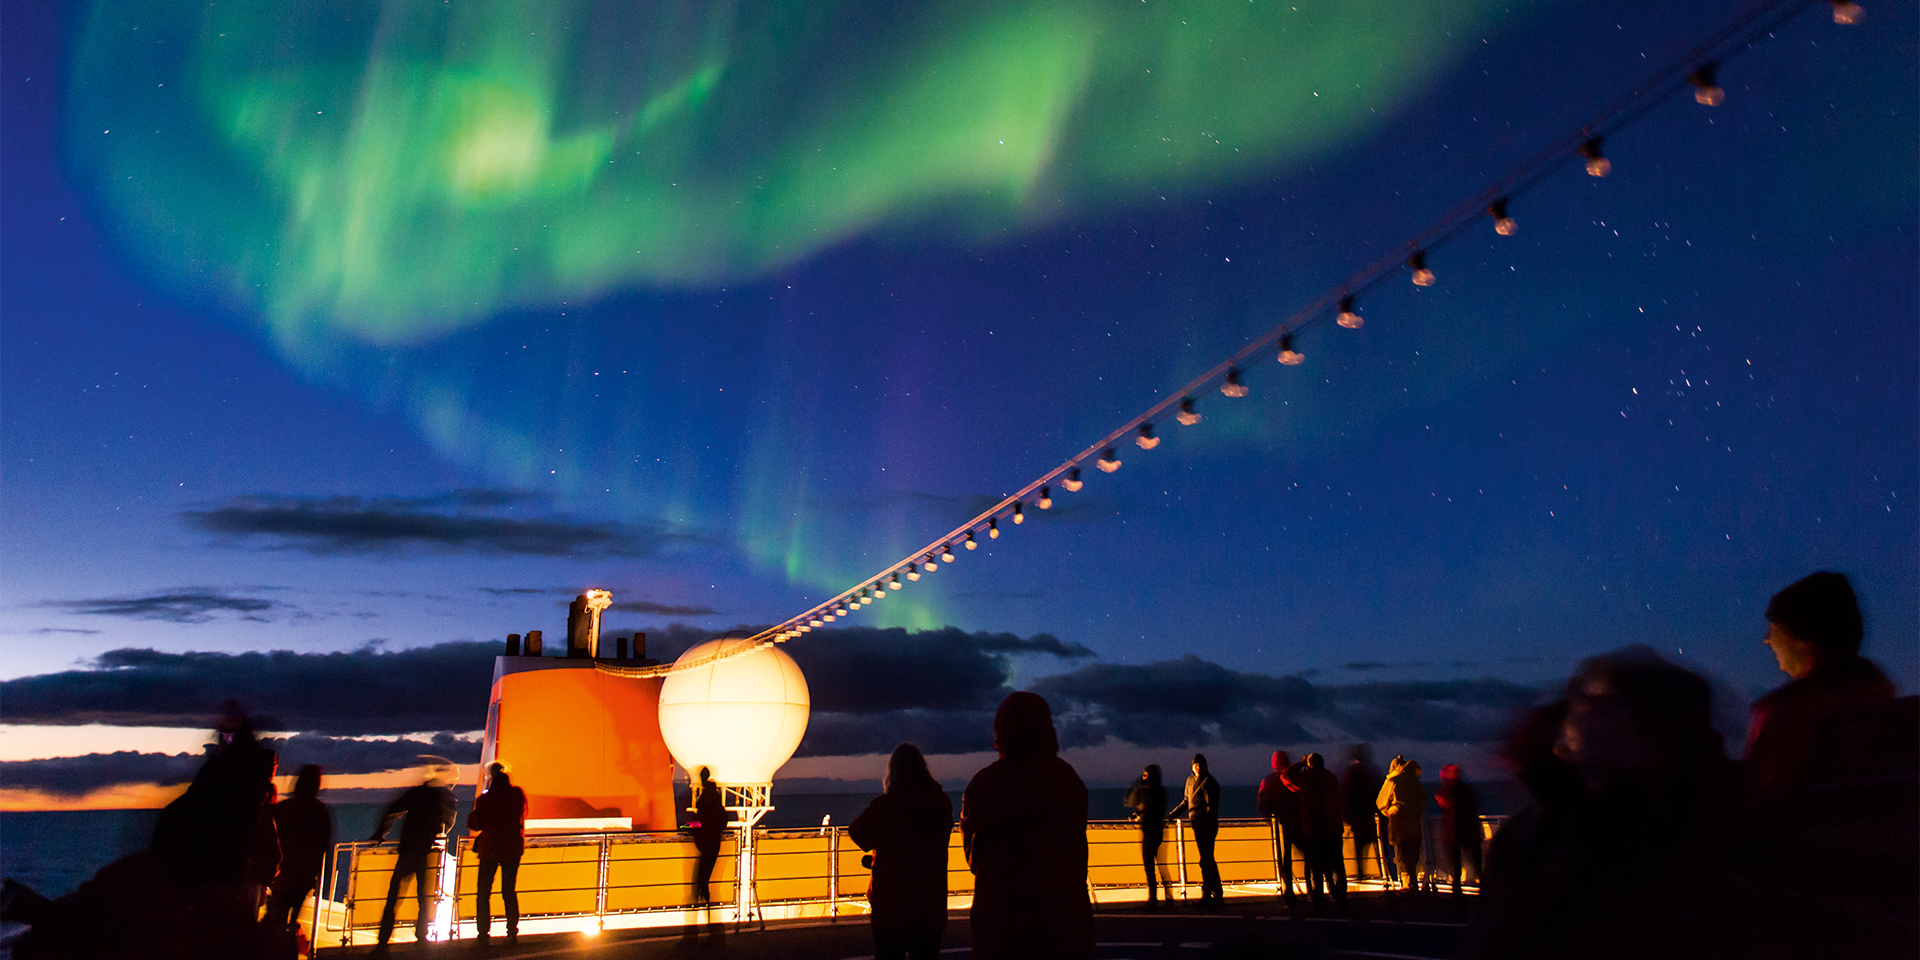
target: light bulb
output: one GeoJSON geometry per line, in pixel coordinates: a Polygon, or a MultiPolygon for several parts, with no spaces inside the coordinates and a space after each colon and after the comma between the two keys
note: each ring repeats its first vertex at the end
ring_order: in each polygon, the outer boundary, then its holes
{"type": "Polygon", "coordinates": [[[929,553],[922,559],[922,569],[926,572],[933,572],[938,569],[934,554],[929,553]]]}
{"type": "Polygon", "coordinates": [[[988,535],[990,539],[996,539],[1001,535],[997,523],[997,518],[989,519],[988,535]]]}
{"type": "Polygon", "coordinates": [[[1109,447],[1105,450],[1097,461],[1098,468],[1104,472],[1111,473],[1116,472],[1122,465],[1114,448],[1109,447]]]}
{"type": "Polygon", "coordinates": [[[1717,84],[1715,77],[1715,64],[1708,63],[1694,70],[1688,79],[1693,86],[1696,103],[1705,106],[1721,106],[1725,100],[1725,89],[1717,84]]]}
{"type": "Polygon", "coordinates": [[[1063,487],[1070,492],[1077,492],[1083,488],[1084,484],[1081,478],[1081,471],[1078,467],[1070,469],[1067,477],[1062,483],[1063,487]]]}
{"type": "Polygon", "coordinates": [[[890,589],[897,592],[903,588],[899,574],[897,572],[893,574],[889,584],[890,589]]]}
{"type": "Polygon", "coordinates": [[[1013,522],[1017,525],[1024,523],[1024,516],[1022,504],[1016,502],[1012,516],[1013,522]]]}
{"type": "Polygon", "coordinates": [[[1336,323],[1340,326],[1350,329],[1360,329],[1364,324],[1364,318],[1354,310],[1354,296],[1343,296],[1339,305],[1339,312],[1336,323]]]}
{"type": "Polygon", "coordinates": [[[1426,266],[1424,251],[1416,251],[1408,260],[1407,265],[1412,271],[1412,281],[1416,286],[1427,287],[1434,285],[1436,279],[1432,270],[1426,266]]]}
{"type": "Polygon", "coordinates": [[[1036,504],[1043,510],[1047,510],[1051,508],[1053,502],[1050,493],[1050,486],[1043,485],[1040,489],[1036,504]]]}
{"type": "Polygon", "coordinates": [[[874,584],[872,595],[875,599],[884,599],[886,595],[885,583],[881,581],[874,584]]]}
{"type": "Polygon", "coordinates": [[[1236,368],[1230,368],[1220,389],[1221,393],[1230,398],[1241,398],[1247,396],[1249,390],[1240,380],[1240,370],[1236,368]]]}
{"type": "Polygon", "coordinates": [[[1488,214],[1494,219],[1495,231],[1499,236],[1514,236],[1517,232],[1517,222],[1507,212],[1507,200],[1501,199],[1495,201],[1488,209],[1488,214]]]}
{"type": "Polygon", "coordinates": [[[943,546],[940,558],[942,562],[951,563],[955,561],[955,557],[949,544],[943,546]]]}
{"type": "Polygon", "coordinates": [[[831,622],[836,619],[835,615],[831,613],[825,613],[820,619],[825,622],[831,622]]]}
{"type": "Polygon", "coordinates": [[[969,530],[965,544],[965,548],[970,551],[977,549],[977,542],[973,532],[969,530]]]}
{"type": "Polygon", "coordinates": [[[1293,344],[1292,333],[1282,334],[1280,342],[1280,350],[1278,356],[1278,360],[1282,365],[1295,366],[1301,365],[1304,361],[1304,354],[1294,349],[1293,344]]]}
{"type": "Polygon", "coordinates": [[[863,591],[858,601],[863,606],[870,605],[874,599],[870,591],[863,591]]]}
{"type": "Polygon", "coordinates": [[[920,579],[921,575],[916,564],[909,564],[908,568],[907,577],[910,580],[916,581],[920,579]]]}
{"type": "Polygon", "coordinates": [[[809,621],[809,627],[819,627],[823,625],[823,621],[817,617],[809,621]]]}
{"type": "Polygon", "coordinates": [[[1184,426],[1190,426],[1200,422],[1202,417],[1195,408],[1195,400],[1189,397],[1183,399],[1176,417],[1177,422],[1184,426]]]}
{"type": "Polygon", "coordinates": [[[813,626],[809,624],[803,624],[797,628],[800,633],[810,632],[813,626]]]}
{"type": "Polygon", "coordinates": [[[1139,426],[1136,445],[1142,449],[1151,450],[1159,445],[1161,439],[1154,435],[1153,428],[1150,423],[1144,423],[1139,426]]]}
{"type": "Polygon", "coordinates": [[[1830,0],[1833,8],[1833,22],[1842,25],[1851,25],[1858,24],[1864,16],[1864,10],[1859,4],[1848,0],[1830,0]]]}
{"type": "Polygon", "coordinates": [[[1591,138],[1580,147],[1580,154],[1585,160],[1585,170],[1592,177],[1605,177],[1611,172],[1612,166],[1610,160],[1603,156],[1600,150],[1600,138],[1591,138]]]}

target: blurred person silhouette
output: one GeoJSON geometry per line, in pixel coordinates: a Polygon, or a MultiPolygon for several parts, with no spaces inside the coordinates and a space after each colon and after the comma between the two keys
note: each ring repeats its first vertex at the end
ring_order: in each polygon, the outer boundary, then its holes
{"type": "Polygon", "coordinates": [[[488,782],[486,790],[476,798],[467,818],[468,831],[477,833],[471,845],[478,859],[476,901],[476,941],[484,945],[490,941],[492,892],[496,872],[500,882],[500,892],[505,914],[505,929],[509,943],[516,942],[520,914],[517,893],[517,874],[525,845],[524,836],[527,802],[524,792],[513,784],[504,764],[495,762],[488,765],[488,782]]]}
{"type": "Polygon", "coordinates": [[[1176,816],[1184,809],[1195,838],[1202,876],[1201,904],[1224,904],[1223,886],[1214,852],[1219,826],[1219,806],[1220,784],[1209,772],[1205,755],[1197,753],[1193,757],[1190,775],[1185,782],[1184,798],[1173,812],[1176,816]]]}
{"type": "Polygon", "coordinates": [[[1300,800],[1302,848],[1306,861],[1307,885],[1316,913],[1324,909],[1327,894],[1331,894],[1339,913],[1346,914],[1346,879],[1343,852],[1343,808],[1339,777],[1325,768],[1323,756],[1314,751],[1281,773],[1283,782],[1300,800]]]}
{"type": "Polygon", "coordinates": [[[423,782],[403,792],[387,806],[370,838],[371,843],[385,843],[387,833],[397,820],[401,823],[396,860],[381,918],[375,955],[386,955],[395,924],[399,898],[405,883],[411,878],[415,888],[416,911],[414,921],[416,943],[425,944],[431,918],[431,901],[436,873],[433,854],[455,821],[455,798],[445,783],[444,767],[451,764],[438,758],[429,758],[429,772],[423,782]]]}
{"type": "Polygon", "coordinates": [[[709,767],[703,766],[696,771],[697,778],[692,797],[693,816],[688,825],[696,850],[696,858],[691,887],[691,902],[696,905],[712,904],[710,883],[719,855],[726,830],[728,817],[723,801],[721,788],[713,779],[709,767]]]}
{"type": "Polygon", "coordinates": [[[1388,853],[1383,844],[1384,825],[1376,805],[1377,796],[1386,776],[1373,760],[1371,744],[1357,743],[1351,748],[1350,761],[1344,776],[1342,788],[1343,817],[1353,836],[1358,873],[1354,879],[1360,879],[1366,874],[1366,863],[1375,862],[1378,878],[1389,882],[1397,876],[1388,853]]]}
{"type": "Polygon", "coordinates": [[[1300,842],[1300,803],[1298,795],[1286,786],[1283,773],[1291,766],[1291,759],[1286,751],[1274,751],[1271,760],[1272,771],[1259,783],[1256,798],[1259,814],[1270,822],[1273,831],[1276,870],[1281,882],[1284,900],[1291,908],[1298,905],[1293,885],[1294,872],[1291,848],[1300,842]]]}
{"type": "Polygon", "coordinates": [[[262,837],[274,837],[266,806],[273,792],[274,753],[258,743],[250,718],[237,702],[228,701],[204,760],[185,792],[160,811],[148,848],[113,861],[67,895],[49,901],[9,879],[0,915],[30,927],[8,945],[17,960],[88,958],[111,960],[240,960],[293,957],[295,945],[287,930],[258,923],[258,902],[249,886],[269,862],[278,864],[278,850],[262,850],[262,837]]]}
{"type": "Polygon", "coordinates": [[[1132,812],[1141,830],[1141,852],[1147,887],[1147,904],[1157,904],[1158,854],[1163,842],[1167,815],[1167,794],[1162,782],[1161,770],[1157,764],[1148,764],[1126,795],[1125,804],[1132,812]]]}
{"type": "Polygon", "coordinates": [[[1047,702],[1035,693],[1021,691],[1008,695],[994,716],[994,746],[1000,757],[975,775],[963,794],[960,819],[963,847],[977,887],[970,917],[974,957],[984,960],[1031,958],[1038,960],[1086,960],[1094,955],[1091,903],[1088,896],[1087,790],[1074,768],[1059,756],[1058,738],[1047,702]]]}
{"type": "Polygon", "coordinates": [[[1428,797],[1420,778],[1422,772],[1417,762],[1398,755],[1390,763],[1387,777],[1376,799],[1376,804],[1386,821],[1388,840],[1393,849],[1400,889],[1411,890],[1417,887],[1422,854],[1422,834],[1428,797]]]}
{"type": "Polygon", "coordinates": [[[849,826],[849,835],[860,848],[871,852],[872,868],[869,896],[875,960],[937,960],[947,917],[947,859],[954,820],[952,803],[930,772],[921,750],[913,743],[902,743],[891,753],[882,792],[849,826]]]}
{"type": "Polygon", "coordinates": [[[1760,698],[1752,706],[1745,758],[1753,781],[1763,796],[1781,796],[1811,781],[1822,724],[1852,708],[1893,699],[1894,686],[1873,662],[1858,655],[1865,631],[1856,596],[1844,574],[1820,571],[1801,579],[1775,594],[1764,613],[1769,626],[1763,642],[1771,649],[1779,668],[1791,681],[1760,698]]]}
{"type": "MultiPolygon", "coordinates": [[[[1688,889],[1719,900],[1733,891],[1687,878],[1683,867],[1706,828],[1736,806],[1722,739],[1711,725],[1711,692],[1706,680],[1636,645],[1583,661],[1569,683],[1564,701],[1536,709],[1518,728],[1507,754],[1534,799],[1497,831],[1487,857],[1481,893],[1460,954],[1467,958],[1604,957],[1687,955],[1706,940],[1676,954],[1676,920],[1662,902],[1685,902],[1688,889]]],[[[1739,931],[1726,928],[1708,934],[1722,941],[1739,931]]]]}
{"type": "Polygon", "coordinates": [[[1442,814],[1440,826],[1441,846],[1451,878],[1451,891],[1457,899],[1463,896],[1462,877],[1466,863],[1471,863],[1477,884],[1483,871],[1481,851],[1483,838],[1478,791],[1466,781],[1461,764],[1447,764],[1442,767],[1439,784],[1432,797],[1442,814]]]}
{"type": "Polygon", "coordinates": [[[333,816],[326,804],[318,799],[323,773],[321,766],[308,763],[299,769],[291,795],[270,806],[269,811],[277,833],[281,857],[278,874],[273,883],[265,922],[282,927],[297,927],[299,911],[319,881],[325,858],[333,843],[333,816]]]}

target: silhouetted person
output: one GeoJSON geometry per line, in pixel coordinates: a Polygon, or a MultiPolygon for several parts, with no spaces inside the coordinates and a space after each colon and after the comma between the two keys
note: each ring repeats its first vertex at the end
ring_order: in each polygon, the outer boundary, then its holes
{"type": "Polygon", "coordinates": [[[1860,705],[1893,699],[1894,687],[1874,663],[1857,655],[1865,632],[1857,600],[1845,575],[1820,571],[1793,583],[1772,597],[1765,614],[1770,625],[1764,642],[1771,648],[1779,668],[1793,679],[1753,703],[1746,754],[1752,777],[1763,795],[1782,795],[1810,781],[1821,724],[1835,715],[1860,705]]]}
{"type": "Polygon", "coordinates": [[[1018,958],[1085,960],[1094,954],[1092,913],[1087,884],[1087,789],[1071,765],[1058,756],[1058,740],[1047,702],[1036,694],[1022,691],[1008,695],[994,715],[995,746],[1000,758],[976,774],[963,794],[961,818],[962,840],[976,889],[971,915],[974,957],[983,960],[1018,958]]]}
{"type": "Polygon", "coordinates": [[[1396,756],[1389,766],[1388,775],[1375,802],[1386,822],[1388,840],[1392,846],[1401,889],[1414,889],[1417,885],[1422,853],[1422,834],[1428,796],[1420,778],[1422,772],[1417,762],[1396,756]]]}
{"type": "Polygon", "coordinates": [[[1292,764],[1286,751],[1275,751],[1271,760],[1272,772],[1263,779],[1258,788],[1256,800],[1259,813],[1271,822],[1275,837],[1276,869],[1281,880],[1284,899],[1291,907],[1297,903],[1292,881],[1294,873],[1291,848],[1300,842],[1300,803],[1298,795],[1286,786],[1283,774],[1292,764]]]}
{"type": "Polygon", "coordinates": [[[322,778],[322,768],[308,763],[300,768],[291,795],[272,805],[269,810],[277,832],[281,858],[278,876],[274,879],[266,921],[279,926],[296,925],[301,907],[318,883],[326,855],[333,843],[333,817],[325,803],[318,799],[322,778]]]}
{"type": "Polygon", "coordinates": [[[1224,893],[1214,852],[1219,826],[1219,807],[1220,785],[1208,770],[1205,755],[1196,753],[1192,761],[1190,774],[1185,783],[1184,798],[1175,811],[1184,810],[1195,839],[1202,875],[1201,904],[1224,902],[1224,893]]]}
{"type": "Polygon", "coordinates": [[[951,800],[931,775],[921,750],[912,743],[901,743],[890,758],[882,793],[850,824],[849,835],[857,845],[873,854],[869,897],[875,960],[937,960],[947,917],[947,857],[954,820],[951,800]]]}
{"type": "Polygon", "coordinates": [[[1390,856],[1381,845],[1384,828],[1376,804],[1378,793],[1384,781],[1384,774],[1373,760],[1371,746],[1365,743],[1353,745],[1350,761],[1343,780],[1343,817],[1353,836],[1356,859],[1361,871],[1355,879],[1363,877],[1371,853],[1377,860],[1380,878],[1386,882],[1395,876],[1390,856]]]}
{"type": "MultiPolygon", "coordinates": [[[[1704,830],[1734,807],[1721,737],[1711,728],[1711,691],[1703,679],[1639,646],[1585,660],[1569,682],[1565,702],[1534,711],[1509,747],[1509,756],[1535,799],[1497,831],[1488,854],[1480,896],[1461,954],[1473,958],[1693,956],[1708,943],[1739,935],[1738,925],[1722,924],[1691,944],[1677,934],[1690,922],[1668,912],[1668,904],[1689,903],[1687,913],[1704,903],[1740,899],[1735,889],[1691,872],[1724,856],[1696,857],[1704,830]]],[[[1765,858],[1766,851],[1744,850],[1741,858],[1765,858]]]]}
{"type": "Polygon", "coordinates": [[[397,819],[402,822],[396,860],[381,918],[376,953],[385,953],[395,925],[398,901],[405,882],[411,878],[415,888],[416,910],[414,930],[417,943],[425,943],[431,915],[432,880],[435,875],[433,857],[435,848],[455,822],[455,800],[451,791],[432,777],[426,782],[408,789],[388,805],[370,839],[374,843],[385,842],[387,832],[397,819]]]}
{"type": "Polygon", "coordinates": [[[1464,779],[1462,768],[1457,764],[1447,764],[1441,768],[1440,782],[1433,795],[1434,802],[1441,810],[1441,844],[1448,858],[1453,894],[1457,897],[1463,895],[1462,876],[1465,864],[1470,862],[1477,881],[1483,871],[1481,851],[1483,837],[1478,791],[1464,779]]]}
{"type": "Polygon", "coordinates": [[[1141,854],[1147,882],[1147,903],[1157,904],[1158,854],[1163,842],[1167,815],[1167,796],[1159,766],[1150,763],[1144,768],[1140,778],[1133,784],[1125,798],[1125,805],[1133,811],[1141,832],[1141,854]]]}
{"type": "Polygon", "coordinates": [[[711,904],[710,882],[717,862],[727,826],[727,812],[724,807],[721,788],[712,778],[709,767],[701,766],[697,772],[697,782],[693,788],[693,816],[688,827],[697,853],[692,881],[692,902],[697,905],[711,904]]]}
{"type": "Polygon", "coordinates": [[[499,876],[501,897],[506,917],[505,929],[509,942],[516,942],[520,912],[517,894],[517,872],[525,849],[524,830],[527,802],[524,792],[514,785],[501,762],[488,765],[489,778],[487,790],[476,798],[468,817],[468,830],[477,834],[471,845],[478,859],[476,916],[477,940],[484,945],[490,940],[492,891],[496,872],[499,876]]]}
{"type": "Polygon", "coordinates": [[[1316,912],[1324,908],[1326,894],[1331,894],[1340,913],[1346,911],[1346,878],[1341,846],[1343,838],[1343,811],[1339,778],[1324,767],[1324,760],[1319,753],[1310,753],[1282,773],[1282,780],[1300,800],[1302,848],[1306,860],[1307,884],[1316,912]]]}
{"type": "Polygon", "coordinates": [[[149,848],[113,861],[69,894],[50,901],[8,880],[4,901],[4,918],[31,926],[9,945],[17,960],[92,958],[103,960],[251,960],[262,957],[292,957],[293,941],[284,929],[257,923],[258,903],[249,887],[264,853],[258,849],[261,833],[272,836],[266,805],[272,793],[273,753],[258,744],[246,714],[230,700],[204,761],[187,790],[160,813],[149,848]]]}

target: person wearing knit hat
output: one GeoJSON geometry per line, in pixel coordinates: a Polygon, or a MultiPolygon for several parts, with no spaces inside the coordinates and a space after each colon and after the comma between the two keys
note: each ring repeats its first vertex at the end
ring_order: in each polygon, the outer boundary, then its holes
{"type": "Polygon", "coordinates": [[[1893,698],[1895,688],[1876,665],[1858,654],[1865,631],[1856,595],[1844,574],[1821,571],[1797,581],[1774,595],[1765,612],[1769,627],[1763,642],[1772,650],[1778,667],[1792,679],[1761,698],[1752,705],[1746,755],[1756,787],[1766,794],[1783,794],[1805,783],[1815,756],[1818,730],[1823,720],[1851,706],[1893,698]]]}

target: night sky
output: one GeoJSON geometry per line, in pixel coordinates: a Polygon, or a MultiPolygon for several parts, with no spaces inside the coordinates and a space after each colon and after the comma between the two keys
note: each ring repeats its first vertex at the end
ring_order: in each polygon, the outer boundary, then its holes
{"type": "MultiPolygon", "coordinates": [[[[660,650],[706,630],[780,622],[886,566],[1041,474],[1384,254],[1729,22],[1743,3],[1393,3],[774,3],[343,3],[211,6],[149,0],[60,5],[7,1],[0,128],[0,651],[0,760],[171,747],[163,736],[40,725],[200,716],[202,701],[140,706],[82,696],[84,673],[226,669],[185,652],[345,654],[377,667],[418,648],[565,627],[565,601],[587,585],[614,590],[613,630],[649,630],[660,650]]],[[[1517,236],[1481,224],[1430,255],[1434,287],[1394,279],[1361,297],[1362,330],[1317,323],[1298,338],[1305,364],[1249,366],[1246,399],[1198,396],[1199,425],[1158,424],[1163,441],[1087,485],[850,620],[909,632],[816,633],[788,644],[826,700],[806,754],[862,753],[1027,685],[1050,691],[1087,744],[1286,743],[1351,736],[1484,741],[1494,719],[1423,737],[1406,718],[1438,701],[1490,718],[1592,654],[1640,642],[1714,677],[1737,718],[1745,700],[1783,681],[1760,640],[1770,593],[1816,568],[1852,576],[1869,620],[1866,649],[1907,693],[1920,686],[1920,268],[1915,9],[1869,2],[1862,24],[1839,27],[1817,3],[1721,65],[1722,106],[1673,97],[1607,139],[1608,178],[1568,165],[1511,203],[1517,236]],[[859,668],[861,650],[911,676],[956,663],[957,698],[874,671],[855,685],[821,671],[859,668]],[[1122,715],[1183,718],[1157,738],[1122,715]],[[1244,709],[1196,703],[1231,687],[1244,709]]],[[[485,714],[481,685],[468,724],[430,712],[370,726],[285,721],[317,736],[470,731],[485,714]]],[[[466,675],[423,658],[411,680],[466,675]]]]}

